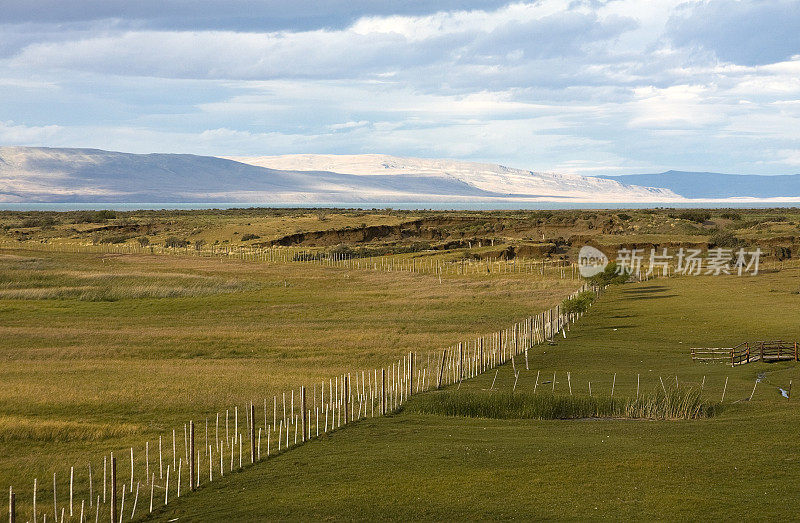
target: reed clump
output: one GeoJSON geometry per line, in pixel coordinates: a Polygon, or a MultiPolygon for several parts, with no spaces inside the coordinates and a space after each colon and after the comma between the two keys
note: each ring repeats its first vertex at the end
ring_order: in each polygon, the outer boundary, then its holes
{"type": "Polygon", "coordinates": [[[691,388],[678,388],[642,395],[638,398],[612,398],[608,396],[573,396],[565,395],[500,392],[445,391],[417,397],[407,407],[407,411],[429,414],[478,418],[513,419],[539,419],[543,420],[601,418],[669,420],[698,419],[711,417],[719,411],[719,405],[710,403],[702,399],[699,391],[691,388]]]}

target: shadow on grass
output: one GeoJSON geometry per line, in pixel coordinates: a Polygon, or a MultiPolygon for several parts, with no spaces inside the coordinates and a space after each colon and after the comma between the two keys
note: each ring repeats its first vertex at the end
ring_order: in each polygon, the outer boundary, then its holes
{"type": "Polygon", "coordinates": [[[670,287],[659,285],[650,285],[648,286],[625,289],[623,290],[623,294],[644,294],[662,292],[666,292],[670,287]]]}
{"type": "Polygon", "coordinates": [[[646,300],[668,298],[679,296],[676,294],[665,294],[669,289],[669,287],[652,285],[653,286],[631,289],[627,289],[623,290],[623,295],[630,300],[646,300]]]}

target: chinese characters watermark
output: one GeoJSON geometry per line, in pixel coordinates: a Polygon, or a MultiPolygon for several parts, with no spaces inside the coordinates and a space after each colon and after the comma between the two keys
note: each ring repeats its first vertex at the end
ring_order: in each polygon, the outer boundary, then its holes
{"type": "Polygon", "coordinates": [[[644,249],[630,249],[624,248],[617,250],[616,267],[617,274],[635,274],[639,276],[642,272],[643,262],[648,261],[645,275],[674,273],[688,275],[716,275],[736,273],[740,276],[744,274],[758,275],[761,252],[760,247],[751,252],[742,248],[735,250],[727,248],[718,247],[707,250],[704,257],[701,249],[687,249],[681,248],[675,253],[670,253],[666,247],[659,252],[653,247],[647,257],[644,249]]]}

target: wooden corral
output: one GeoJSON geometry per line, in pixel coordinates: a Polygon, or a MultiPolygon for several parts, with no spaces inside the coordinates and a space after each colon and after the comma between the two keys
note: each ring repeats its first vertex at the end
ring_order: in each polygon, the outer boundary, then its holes
{"type": "Polygon", "coordinates": [[[744,342],[734,347],[728,348],[691,348],[692,360],[706,363],[715,362],[724,362],[734,366],[745,364],[757,361],[769,362],[786,361],[798,361],[798,342],[785,342],[781,340],[772,341],[744,342]]]}

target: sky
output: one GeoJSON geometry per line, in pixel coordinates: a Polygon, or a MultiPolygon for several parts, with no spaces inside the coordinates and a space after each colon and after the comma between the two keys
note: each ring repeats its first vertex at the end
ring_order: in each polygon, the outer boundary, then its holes
{"type": "Polygon", "coordinates": [[[301,153],[351,154],[372,153],[484,161],[533,170],[593,174],[661,172],[667,169],[758,174],[800,174],[800,1],[774,0],[548,0],[510,3],[492,0],[194,0],[0,0],[0,145],[98,148],[139,153],[164,152],[238,156],[301,153]]]}

